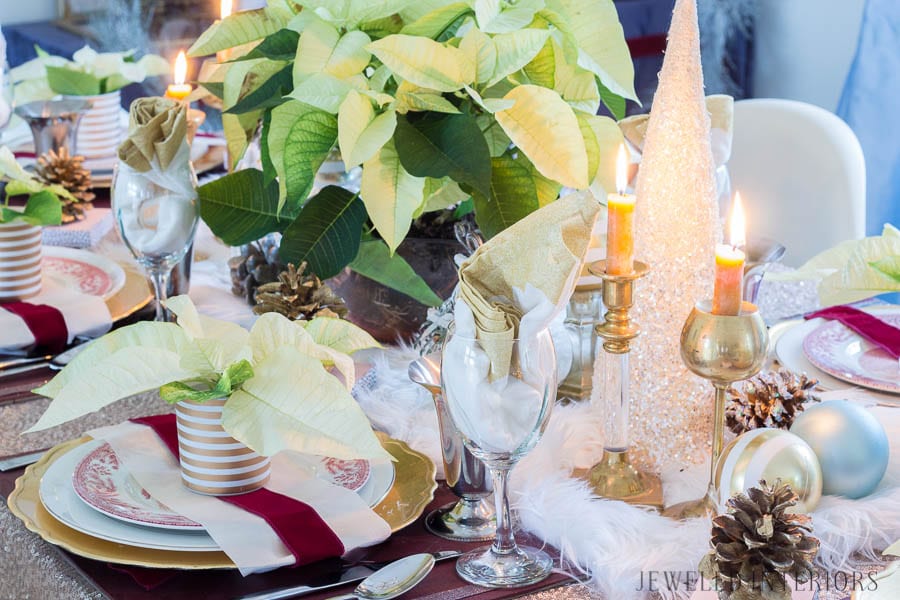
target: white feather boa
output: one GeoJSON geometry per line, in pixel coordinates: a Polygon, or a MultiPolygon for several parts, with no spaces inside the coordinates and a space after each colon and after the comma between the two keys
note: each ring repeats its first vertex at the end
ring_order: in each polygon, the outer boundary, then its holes
{"type": "MultiPolygon", "coordinates": [[[[602,455],[601,422],[588,403],[557,406],[541,442],[512,472],[511,499],[518,513],[521,526],[560,550],[570,569],[607,597],[619,599],[642,598],[647,594],[637,590],[643,572],[694,572],[709,543],[710,521],[704,518],[677,522],[621,502],[597,499],[583,481],[570,477],[573,468],[590,466],[602,455]]],[[[872,408],[894,442],[888,473],[876,493],[859,500],[825,496],[813,515],[814,533],[822,543],[816,563],[828,570],[849,569],[852,554],[875,560],[883,549],[900,538],[900,424],[900,409],[872,408]]],[[[356,395],[374,425],[431,457],[438,466],[438,477],[442,476],[438,427],[430,394],[407,379],[407,366],[418,355],[406,347],[377,356],[368,386],[357,386],[356,395]]],[[[706,484],[708,464],[682,469],[673,467],[662,474],[667,504],[701,496],[706,484]]],[[[687,593],[662,590],[664,597],[685,597],[687,593]]]]}

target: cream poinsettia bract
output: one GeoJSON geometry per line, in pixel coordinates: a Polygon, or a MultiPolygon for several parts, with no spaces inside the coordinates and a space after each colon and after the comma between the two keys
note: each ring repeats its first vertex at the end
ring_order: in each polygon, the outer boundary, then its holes
{"type": "Polygon", "coordinates": [[[34,392],[54,399],[40,419],[28,432],[49,428],[97,410],[134,394],[160,389],[162,398],[172,402],[187,398],[198,400],[227,396],[223,412],[223,426],[234,438],[267,457],[285,449],[340,458],[390,458],[375,436],[367,418],[349,392],[354,382],[354,364],[349,355],[359,350],[379,346],[371,336],[349,322],[331,318],[318,318],[311,321],[292,321],[276,313],[263,314],[249,331],[235,324],[201,315],[186,295],[168,299],[167,306],[178,318],[178,323],[141,322],[112,332],[94,341],[52,380],[34,392]]]}

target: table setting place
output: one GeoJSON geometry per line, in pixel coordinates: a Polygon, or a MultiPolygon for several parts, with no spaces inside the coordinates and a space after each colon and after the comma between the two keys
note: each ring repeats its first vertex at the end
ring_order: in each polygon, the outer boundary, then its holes
{"type": "Polygon", "coordinates": [[[298,0],[238,11],[223,1],[219,18],[175,59],[83,48],[69,58],[44,53],[7,73],[16,93],[0,96],[0,123],[18,115],[0,139],[0,486],[3,541],[0,598],[243,599],[311,598],[550,599],[886,600],[900,598],[900,305],[900,230],[886,222],[880,234],[845,241],[790,262],[791,241],[766,238],[752,194],[732,193],[728,171],[736,103],[729,95],[705,96],[696,0],[676,0],[650,114],[626,116],[626,100],[637,106],[631,55],[612,2],[317,2],[298,0]],[[164,96],[140,96],[122,109],[122,87],[174,72],[164,96]]]}

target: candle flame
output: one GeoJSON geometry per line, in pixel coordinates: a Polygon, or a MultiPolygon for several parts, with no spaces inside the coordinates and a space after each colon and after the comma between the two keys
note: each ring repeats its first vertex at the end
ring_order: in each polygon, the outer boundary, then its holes
{"type": "Polygon", "coordinates": [[[628,163],[629,163],[624,144],[620,144],[617,157],[616,166],[616,184],[617,192],[621,195],[625,193],[627,187],[628,177],[628,163]]]}
{"type": "Polygon", "coordinates": [[[174,83],[177,85],[182,85],[186,82],[187,68],[187,62],[185,53],[182,49],[178,54],[174,64],[174,83]]]}
{"type": "Polygon", "coordinates": [[[732,246],[736,248],[746,245],[746,220],[739,192],[736,192],[733,201],[730,218],[730,242],[732,246]]]}
{"type": "Polygon", "coordinates": [[[233,0],[221,0],[220,7],[220,18],[224,19],[231,15],[233,11],[233,0]]]}

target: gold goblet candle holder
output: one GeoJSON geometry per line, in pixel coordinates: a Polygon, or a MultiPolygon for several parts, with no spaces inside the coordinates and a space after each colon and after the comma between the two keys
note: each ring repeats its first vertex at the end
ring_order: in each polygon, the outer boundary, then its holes
{"type": "Polygon", "coordinates": [[[629,428],[630,382],[629,358],[631,341],[640,334],[640,328],[630,317],[629,312],[634,302],[633,294],[634,282],[650,272],[647,264],[635,261],[633,271],[627,274],[615,275],[607,273],[607,262],[602,260],[591,264],[589,272],[603,280],[603,302],[607,310],[604,316],[604,322],[596,326],[596,333],[603,340],[602,395],[604,406],[604,452],[601,460],[588,471],[586,477],[597,495],[630,503],[662,507],[663,499],[660,479],[655,475],[638,470],[629,460],[629,428]]]}
{"type": "Polygon", "coordinates": [[[674,505],[663,511],[666,516],[681,519],[715,514],[718,509],[715,482],[716,463],[722,451],[724,434],[726,389],[735,382],[750,378],[759,372],[767,356],[768,344],[768,334],[766,326],[756,306],[749,302],[743,301],[739,315],[720,315],[712,313],[710,301],[702,301],[693,308],[683,327],[680,340],[681,356],[687,367],[694,373],[710,381],[715,388],[714,415],[710,477],[706,495],[700,499],[674,505]]]}

